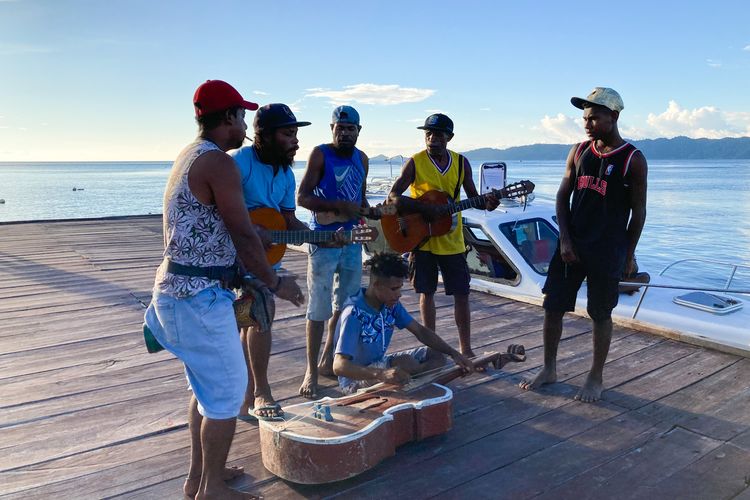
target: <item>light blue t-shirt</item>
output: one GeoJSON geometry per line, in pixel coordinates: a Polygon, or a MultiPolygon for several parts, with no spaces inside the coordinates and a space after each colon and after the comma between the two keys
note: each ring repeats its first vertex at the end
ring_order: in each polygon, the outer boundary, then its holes
{"type": "Polygon", "coordinates": [[[263,207],[268,207],[278,210],[295,210],[296,206],[295,200],[296,182],[291,167],[286,168],[280,167],[275,176],[273,166],[260,161],[254,146],[246,146],[228,152],[234,159],[240,171],[245,202],[248,209],[263,207]]]}
{"type": "MultiPolygon", "coordinates": [[[[389,346],[394,330],[394,326],[400,329],[405,328],[413,321],[412,317],[399,301],[392,308],[383,305],[379,311],[374,310],[365,300],[365,288],[361,288],[359,293],[347,299],[342,310],[341,316],[337,324],[335,333],[336,345],[335,353],[350,356],[357,365],[366,366],[382,360],[389,346]]],[[[354,381],[344,377],[339,377],[340,386],[347,386],[354,381]]]]}
{"type": "MultiPolygon", "coordinates": [[[[249,210],[262,207],[269,207],[278,211],[285,210],[295,210],[296,206],[295,200],[296,182],[291,166],[285,169],[280,166],[275,176],[273,166],[260,161],[254,146],[245,146],[245,147],[227,152],[233,157],[240,172],[245,203],[249,210]]],[[[281,261],[271,266],[276,270],[280,269],[281,261]]]]}

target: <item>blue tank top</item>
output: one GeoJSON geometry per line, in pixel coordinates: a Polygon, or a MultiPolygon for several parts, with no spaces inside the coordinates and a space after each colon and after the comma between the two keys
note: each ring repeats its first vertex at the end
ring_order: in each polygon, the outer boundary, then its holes
{"type": "MultiPolygon", "coordinates": [[[[365,177],[365,172],[361,157],[361,152],[355,147],[351,158],[341,158],[329,144],[318,146],[324,156],[324,171],[320,183],[313,189],[313,194],[323,199],[330,200],[343,200],[361,204],[362,198],[362,187],[365,177]]],[[[348,231],[358,223],[356,219],[341,223],[334,223],[326,225],[319,224],[313,215],[311,226],[312,230],[336,230],[342,227],[348,231]]]]}

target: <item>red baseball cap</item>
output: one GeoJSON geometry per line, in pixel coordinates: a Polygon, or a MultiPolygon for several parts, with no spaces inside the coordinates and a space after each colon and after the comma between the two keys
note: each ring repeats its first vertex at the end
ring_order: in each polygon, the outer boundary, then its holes
{"type": "Polygon", "coordinates": [[[249,110],[257,110],[259,106],[255,103],[244,100],[238,91],[228,83],[220,80],[208,80],[198,87],[194,95],[193,99],[196,116],[201,116],[239,106],[249,110]]]}

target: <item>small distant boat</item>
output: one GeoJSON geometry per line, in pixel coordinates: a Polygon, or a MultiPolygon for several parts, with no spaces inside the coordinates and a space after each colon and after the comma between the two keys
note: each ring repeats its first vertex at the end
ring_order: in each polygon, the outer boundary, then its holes
{"type": "Polygon", "coordinates": [[[85,188],[74,187],[73,186],[72,191],[83,191],[84,189],[85,188]]]}
{"type": "Polygon", "coordinates": [[[5,200],[4,199],[0,199],[0,204],[5,204],[5,200]]]}

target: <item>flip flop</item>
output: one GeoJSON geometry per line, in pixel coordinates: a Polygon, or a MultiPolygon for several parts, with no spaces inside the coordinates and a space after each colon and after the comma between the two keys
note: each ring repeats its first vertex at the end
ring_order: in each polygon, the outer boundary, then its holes
{"type": "Polygon", "coordinates": [[[258,419],[257,418],[253,413],[253,409],[250,409],[248,414],[244,415],[241,415],[237,417],[239,420],[250,423],[256,423],[258,419]]]}
{"type": "Polygon", "coordinates": [[[258,420],[269,421],[284,421],[283,412],[280,405],[277,403],[272,405],[266,405],[253,409],[250,414],[258,420]],[[276,414],[268,416],[259,414],[260,411],[272,411],[276,414]]]}

